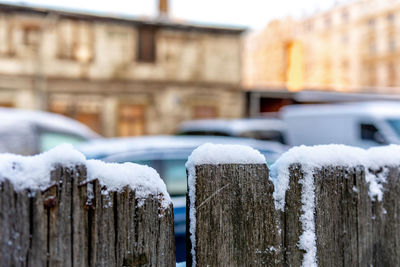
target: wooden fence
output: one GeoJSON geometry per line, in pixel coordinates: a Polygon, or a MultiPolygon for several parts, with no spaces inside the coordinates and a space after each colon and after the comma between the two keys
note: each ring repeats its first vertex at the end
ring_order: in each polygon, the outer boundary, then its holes
{"type": "Polygon", "coordinates": [[[51,179],[55,184],[44,190],[15,190],[12,183],[7,179],[0,183],[0,266],[175,266],[175,257],[172,204],[167,209],[161,208],[161,199],[157,196],[150,196],[139,203],[134,191],[127,187],[121,192],[108,191],[106,187],[102,187],[97,180],[86,182],[86,167],[82,165],[74,168],[67,168],[59,166],[51,173],[51,179]]]}
{"type": "MultiPolygon", "coordinates": [[[[195,203],[195,216],[187,220],[194,219],[195,227],[194,238],[187,234],[187,266],[192,266],[193,261],[199,266],[377,266],[400,266],[400,166],[383,166],[376,171],[368,170],[363,166],[346,167],[342,166],[326,166],[314,169],[311,179],[312,191],[305,190],[305,172],[302,165],[294,163],[288,166],[289,184],[285,196],[284,210],[275,209],[273,196],[274,186],[268,178],[268,167],[264,164],[204,164],[196,166],[195,203]],[[383,181],[382,185],[383,198],[380,200],[370,195],[367,171],[369,175],[375,175],[383,181]],[[305,201],[313,204],[311,213],[307,214],[304,205],[305,201]],[[305,248],[300,245],[300,238],[306,238],[304,243],[311,247],[305,248]],[[307,231],[310,235],[301,236],[307,231]],[[310,214],[311,220],[306,220],[310,214]]],[[[192,205],[187,197],[187,210],[192,205]]],[[[186,231],[189,233],[190,220],[186,231]]]]}
{"type": "MultiPolygon", "coordinates": [[[[400,166],[392,162],[370,170],[366,165],[312,164],[307,165],[293,161],[284,168],[287,182],[271,179],[266,163],[250,163],[194,164],[188,169],[189,177],[195,177],[195,183],[189,179],[189,192],[187,200],[187,234],[187,266],[396,266],[400,266],[400,166]],[[281,184],[285,187],[284,195],[277,186],[281,184]]],[[[127,186],[122,191],[113,191],[101,186],[99,180],[88,180],[85,164],[69,168],[58,165],[51,173],[51,186],[42,190],[17,190],[11,181],[0,176],[0,266],[175,266],[175,252],[172,204],[164,208],[160,196],[149,196],[143,200],[136,197],[136,192],[127,186]]],[[[212,156],[218,159],[220,155],[214,151],[212,156]]],[[[11,164],[10,169],[19,168],[11,164]]]]}

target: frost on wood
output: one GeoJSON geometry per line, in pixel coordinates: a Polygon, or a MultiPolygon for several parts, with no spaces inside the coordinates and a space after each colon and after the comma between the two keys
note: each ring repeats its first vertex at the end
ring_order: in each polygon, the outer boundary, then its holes
{"type": "MultiPolygon", "coordinates": [[[[298,243],[298,247],[305,251],[302,262],[304,266],[317,266],[317,257],[315,219],[315,206],[316,200],[314,180],[316,174],[326,180],[329,176],[321,175],[321,170],[339,167],[347,172],[354,173],[354,170],[362,168],[365,172],[363,183],[369,187],[368,194],[371,200],[379,202],[382,201],[384,192],[383,187],[386,181],[385,167],[398,167],[400,160],[400,146],[393,145],[385,147],[378,147],[365,150],[360,148],[350,147],[342,145],[325,145],[321,146],[307,147],[303,146],[293,148],[282,156],[271,168],[270,178],[274,182],[275,188],[274,196],[276,209],[283,211],[285,210],[285,196],[288,190],[293,190],[293,184],[289,187],[291,175],[291,167],[296,165],[300,167],[301,176],[298,181],[301,186],[301,207],[300,222],[302,226],[302,231],[299,237],[298,243]]],[[[352,186],[352,192],[359,190],[357,189],[352,186]]]]}
{"type": "Polygon", "coordinates": [[[189,208],[189,214],[190,222],[189,229],[191,245],[192,266],[196,266],[196,250],[195,246],[196,242],[196,211],[195,207],[196,195],[196,166],[209,164],[209,165],[232,164],[266,164],[265,157],[258,151],[246,146],[238,145],[232,145],[212,144],[208,143],[200,146],[192,152],[187,161],[186,166],[188,173],[188,191],[190,207],[189,208]]]}
{"type": "Polygon", "coordinates": [[[112,191],[121,191],[125,186],[129,186],[133,190],[135,190],[137,198],[145,198],[150,195],[155,196],[163,195],[163,206],[166,207],[172,202],[167,192],[165,184],[155,170],[149,167],[132,163],[116,164],[118,163],[106,163],[96,160],[86,160],[83,154],[72,148],[72,145],[61,145],[45,153],[33,156],[23,156],[11,154],[0,154],[0,182],[7,180],[11,182],[16,190],[31,189],[39,189],[44,190],[53,184],[50,178],[50,172],[58,166],[72,168],[78,165],[84,165],[87,169],[87,180],[86,182],[97,179],[101,185],[112,191]]]}

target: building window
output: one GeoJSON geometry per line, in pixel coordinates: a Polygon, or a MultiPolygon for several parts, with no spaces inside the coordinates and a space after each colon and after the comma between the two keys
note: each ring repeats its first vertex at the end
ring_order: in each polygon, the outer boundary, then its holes
{"type": "Polygon", "coordinates": [[[138,34],[137,55],[137,60],[140,62],[147,62],[151,63],[156,61],[156,29],[153,27],[140,27],[138,30],[138,34]]]}
{"type": "Polygon", "coordinates": [[[13,28],[11,24],[9,22],[7,17],[5,16],[1,16],[0,19],[0,55],[9,56],[11,56],[15,54],[14,35],[13,28]]]}
{"type": "Polygon", "coordinates": [[[132,105],[124,104],[119,106],[119,136],[136,136],[145,134],[145,107],[142,105],[132,105]]]}
{"type": "Polygon", "coordinates": [[[389,63],[387,67],[388,77],[388,86],[396,86],[396,69],[394,64],[393,63],[389,63]]]}
{"type": "Polygon", "coordinates": [[[90,62],[94,57],[94,33],[93,26],[91,23],[83,21],[75,21],[70,20],[66,21],[61,21],[57,28],[58,34],[58,57],[62,59],[66,59],[75,60],[84,63],[90,62]]]}
{"type": "Polygon", "coordinates": [[[201,119],[216,118],[217,116],[217,110],[215,106],[212,106],[200,105],[198,106],[194,106],[193,111],[193,118],[196,119],[201,119]]]}
{"type": "Polygon", "coordinates": [[[342,13],[342,18],[343,22],[347,22],[349,18],[349,14],[347,10],[343,10],[342,13]]]}
{"type": "Polygon", "coordinates": [[[86,125],[94,131],[98,133],[102,133],[102,123],[100,111],[92,108],[88,105],[79,105],[76,103],[67,103],[55,101],[51,101],[49,107],[50,112],[58,113],[76,120],[86,125]]]}
{"type": "Polygon", "coordinates": [[[371,40],[369,44],[369,53],[374,54],[376,53],[376,47],[375,40],[371,40]]]}
{"type": "Polygon", "coordinates": [[[40,34],[40,30],[38,26],[36,25],[28,25],[24,27],[23,28],[23,44],[26,46],[37,46],[39,43],[40,34]]]}
{"type": "Polygon", "coordinates": [[[368,86],[376,86],[377,82],[377,70],[375,65],[374,64],[370,64],[368,67],[368,86]]]}
{"type": "Polygon", "coordinates": [[[313,29],[313,23],[311,21],[307,21],[309,22],[306,22],[305,27],[306,31],[311,32],[313,29]]]}
{"type": "Polygon", "coordinates": [[[395,17],[396,16],[392,13],[389,13],[387,16],[387,21],[390,23],[394,23],[395,17]]]}
{"type": "Polygon", "coordinates": [[[349,41],[349,35],[347,33],[343,33],[342,38],[342,42],[343,44],[347,44],[349,41]]]}
{"type": "Polygon", "coordinates": [[[374,27],[375,25],[375,20],[373,19],[369,19],[368,22],[368,26],[370,27],[374,27]]]}
{"type": "Polygon", "coordinates": [[[6,107],[11,108],[16,106],[11,102],[4,101],[0,101],[0,107],[6,107]]]}
{"type": "Polygon", "coordinates": [[[328,15],[326,18],[325,16],[325,25],[328,29],[331,25],[331,19],[328,15]]]}
{"type": "Polygon", "coordinates": [[[389,50],[390,52],[394,52],[396,49],[396,41],[394,37],[392,36],[390,37],[389,38],[389,50]]]}
{"type": "Polygon", "coordinates": [[[98,133],[102,133],[102,129],[101,116],[99,112],[77,111],[79,112],[76,112],[74,117],[73,118],[82,123],[86,125],[96,132],[98,133]]]}

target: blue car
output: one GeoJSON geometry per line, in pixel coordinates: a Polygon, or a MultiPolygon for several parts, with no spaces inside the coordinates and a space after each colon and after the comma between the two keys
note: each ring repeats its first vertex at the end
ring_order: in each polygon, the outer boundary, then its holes
{"type": "Polygon", "coordinates": [[[186,230],[186,199],[187,183],[185,163],[193,150],[202,144],[206,143],[225,144],[237,144],[250,146],[260,151],[265,156],[268,165],[272,163],[288,148],[278,142],[263,141],[251,139],[231,137],[189,136],[150,136],[148,137],[116,138],[97,140],[90,142],[79,148],[88,158],[100,159],[109,162],[132,162],[147,165],[156,169],[166,184],[169,193],[172,199],[174,207],[174,212],[176,251],[177,262],[185,261],[186,253],[186,246],[185,242],[186,230]]]}

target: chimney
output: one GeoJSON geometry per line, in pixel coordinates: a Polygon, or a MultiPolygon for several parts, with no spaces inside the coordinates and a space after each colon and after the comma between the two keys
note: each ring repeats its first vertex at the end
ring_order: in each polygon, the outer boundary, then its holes
{"type": "Polygon", "coordinates": [[[168,16],[168,0],[159,0],[159,17],[162,18],[167,18],[168,16]]]}

